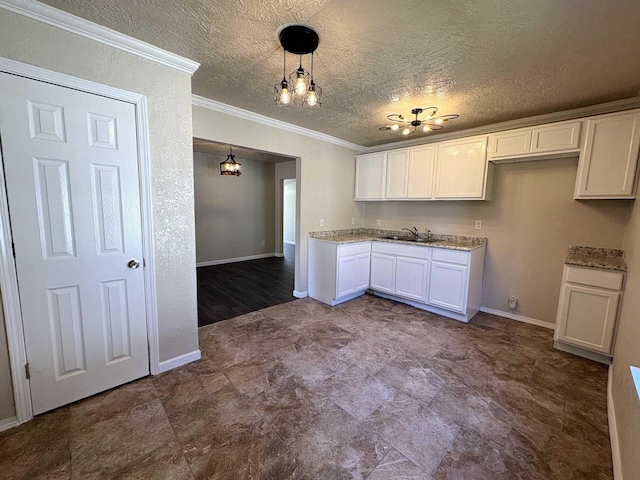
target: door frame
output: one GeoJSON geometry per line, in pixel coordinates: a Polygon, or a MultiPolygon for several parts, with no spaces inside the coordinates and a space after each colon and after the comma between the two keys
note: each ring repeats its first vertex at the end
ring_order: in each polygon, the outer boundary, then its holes
{"type": "MultiPolygon", "coordinates": [[[[155,276],[155,255],[153,229],[151,186],[151,172],[148,127],[147,100],[146,96],[8,59],[0,56],[0,72],[12,74],[133,104],[135,109],[139,178],[140,186],[142,240],[143,258],[145,263],[144,274],[146,318],[150,368],[150,374],[160,373],[159,344],[157,313],[157,298],[155,276]]],[[[0,287],[4,312],[14,394],[16,417],[18,424],[26,422],[33,418],[30,385],[26,375],[25,367],[27,359],[15,261],[13,254],[11,229],[3,163],[0,161],[0,287]]]]}

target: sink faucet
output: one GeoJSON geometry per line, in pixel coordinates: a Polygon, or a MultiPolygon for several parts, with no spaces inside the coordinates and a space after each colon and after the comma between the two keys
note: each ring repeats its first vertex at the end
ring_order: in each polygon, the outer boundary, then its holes
{"type": "Polygon", "coordinates": [[[406,230],[410,232],[416,239],[420,237],[418,230],[414,225],[412,228],[412,229],[407,228],[403,228],[402,230],[406,230]]]}

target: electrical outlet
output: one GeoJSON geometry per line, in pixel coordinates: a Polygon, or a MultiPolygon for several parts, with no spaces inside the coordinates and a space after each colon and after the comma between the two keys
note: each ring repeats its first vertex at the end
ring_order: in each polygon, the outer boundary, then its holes
{"type": "Polygon", "coordinates": [[[325,221],[324,219],[320,219],[320,226],[324,226],[325,225],[325,221]]]}
{"type": "Polygon", "coordinates": [[[354,217],[352,217],[351,221],[351,225],[355,225],[356,223],[356,218],[354,217]]]}
{"type": "Polygon", "coordinates": [[[380,219],[376,219],[376,226],[379,227],[381,226],[381,221],[380,219]]]}
{"type": "Polygon", "coordinates": [[[261,243],[262,246],[266,245],[265,244],[265,240],[262,240],[261,243]]]}
{"type": "Polygon", "coordinates": [[[510,310],[515,310],[517,306],[517,297],[512,295],[512,296],[509,297],[508,302],[508,306],[510,310]]]}
{"type": "Polygon", "coordinates": [[[475,229],[482,229],[482,220],[476,220],[475,223],[475,229]]]}

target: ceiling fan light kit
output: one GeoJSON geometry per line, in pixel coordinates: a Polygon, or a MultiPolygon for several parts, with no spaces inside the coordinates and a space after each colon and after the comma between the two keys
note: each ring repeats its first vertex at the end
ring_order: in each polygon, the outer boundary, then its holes
{"type": "Polygon", "coordinates": [[[275,101],[278,106],[289,106],[298,105],[309,108],[319,108],[321,104],[322,89],[314,82],[313,73],[313,55],[319,44],[319,37],[316,31],[306,25],[294,24],[283,27],[279,33],[279,39],[284,52],[283,67],[283,80],[274,86],[275,101]],[[299,67],[287,77],[286,72],[286,55],[287,51],[299,56],[299,67]],[[310,72],[302,68],[302,56],[311,54],[311,68],[310,72]]]}
{"type": "Polygon", "coordinates": [[[394,123],[378,128],[382,131],[391,130],[396,131],[401,129],[401,135],[408,135],[416,132],[419,128],[424,132],[428,132],[436,130],[440,130],[444,128],[444,123],[459,117],[459,115],[454,114],[439,116],[435,116],[438,111],[438,107],[419,107],[411,110],[411,114],[415,118],[399,114],[389,114],[386,119],[394,123]]]}

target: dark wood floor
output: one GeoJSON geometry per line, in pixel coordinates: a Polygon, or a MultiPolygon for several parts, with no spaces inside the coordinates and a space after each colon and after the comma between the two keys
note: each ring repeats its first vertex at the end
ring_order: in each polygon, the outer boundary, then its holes
{"type": "Polygon", "coordinates": [[[292,293],[294,289],[294,266],[295,246],[286,244],[284,250],[285,257],[276,257],[197,268],[198,292],[198,325],[203,326],[278,304],[294,300],[292,293]]]}

